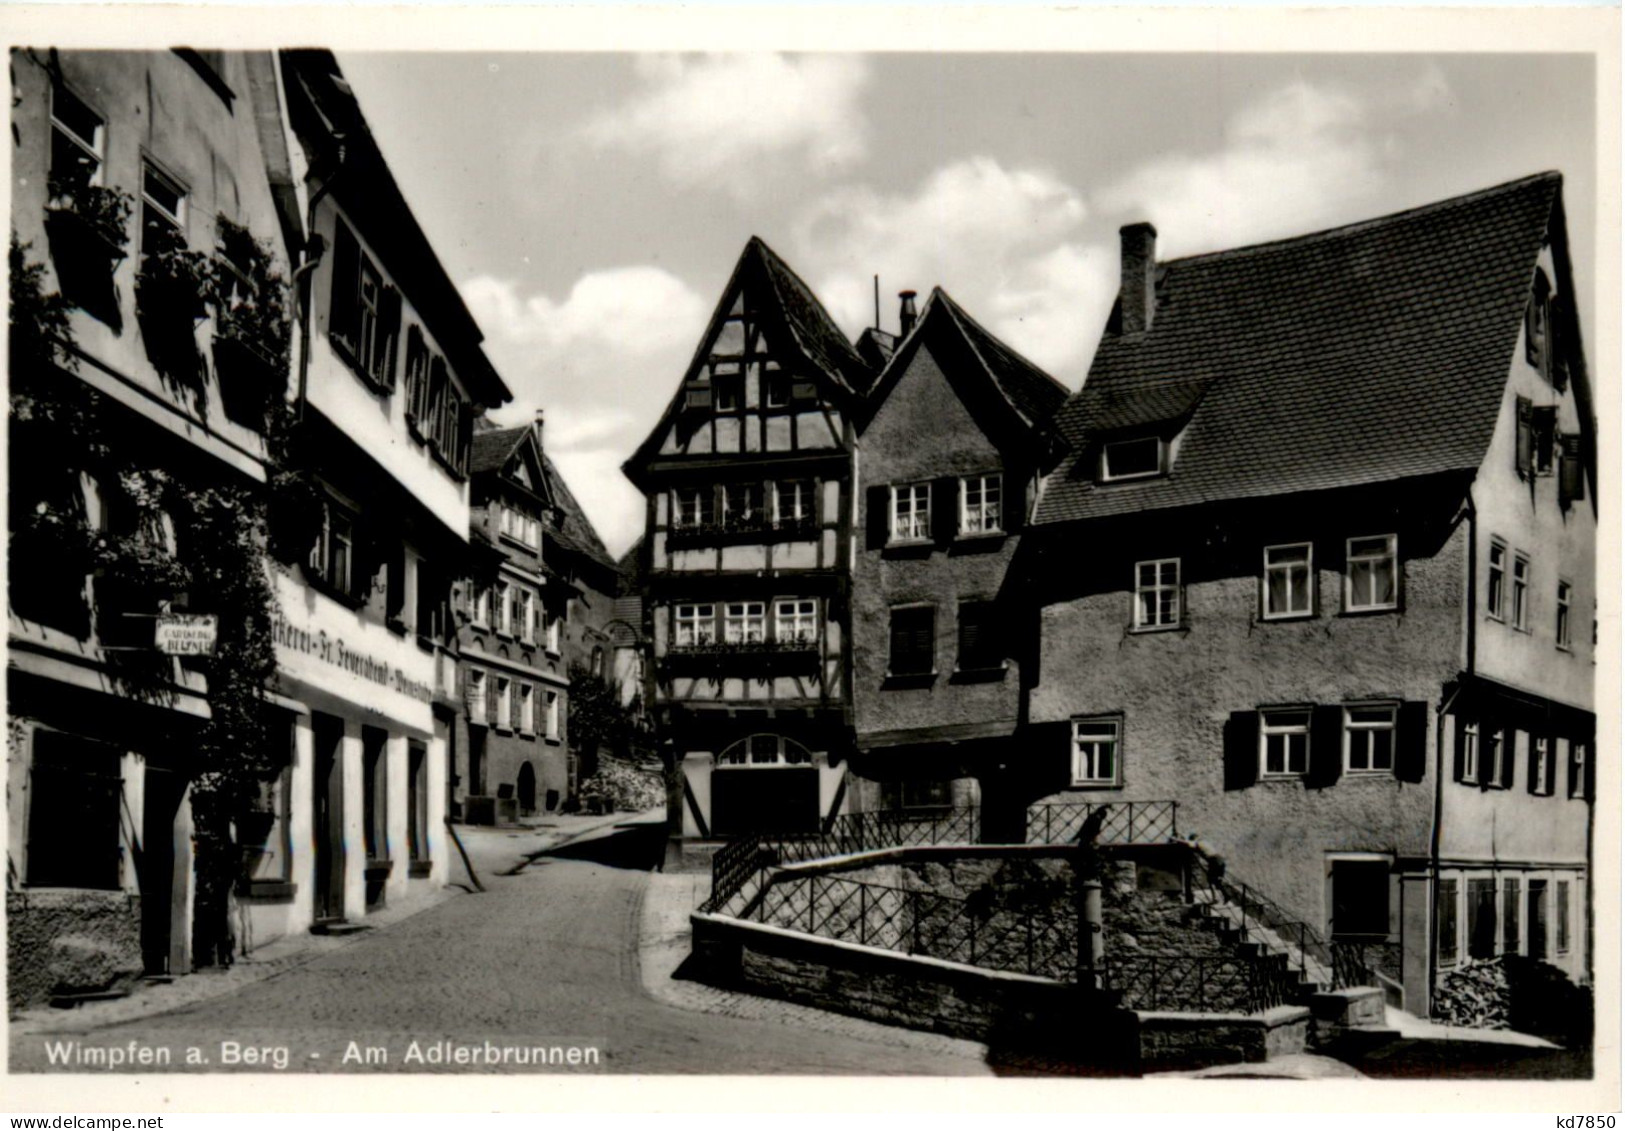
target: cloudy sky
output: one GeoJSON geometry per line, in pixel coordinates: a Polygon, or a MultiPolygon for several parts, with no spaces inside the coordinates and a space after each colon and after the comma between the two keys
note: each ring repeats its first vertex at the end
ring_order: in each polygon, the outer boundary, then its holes
{"type": "Polygon", "coordinates": [[[715,55],[340,53],[340,61],[411,204],[485,332],[487,351],[517,397],[497,418],[509,423],[546,409],[546,444],[612,550],[619,554],[639,533],[643,505],[618,468],[661,414],[746,239],[759,234],[807,280],[849,335],[873,322],[873,275],[882,277],[882,328],[896,329],[896,291],[941,285],[987,326],[1073,389],[1081,383],[1116,287],[1118,226],[1145,218],[1157,225],[1162,258],[1269,240],[1382,214],[1547,169],[1563,170],[1583,318],[1589,312],[1595,182],[1593,76],[1588,57],[1555,55],[715,55]]]}

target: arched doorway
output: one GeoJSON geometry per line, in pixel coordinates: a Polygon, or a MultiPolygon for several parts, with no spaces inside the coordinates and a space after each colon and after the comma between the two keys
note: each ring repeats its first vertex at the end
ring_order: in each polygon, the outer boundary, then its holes
{"type": "Polygon", "coordinates": [[[786,832],[809,832],[817,830],[820,817],[818,775],[811,752],[799,743],[777,734],[763,733],[749,736],[727,747],[717,758],[711,780],[712,805],[711,826],[714,835],[724,836],[759,831],[786,832]]]}
{"type": "Polygon", "coordinates": [[[519,767],[517,785],[518,804],[522,815],[531,815],[535,814],[536,796],[536,782],[535,773],[530,762],[526,761],[519,767]]]}

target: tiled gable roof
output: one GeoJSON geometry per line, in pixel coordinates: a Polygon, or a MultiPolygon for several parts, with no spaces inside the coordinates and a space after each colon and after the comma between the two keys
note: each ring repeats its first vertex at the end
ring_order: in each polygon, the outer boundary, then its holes
{"type": "Polygon", "coordinates": [[[476,474],[502,470],[514,452],[530,430],[529,426],[473,432],[469,462],[470,474],[476,474]]]}
{"type": "Polygon", "coordinates": [[[544,470],[549,482],[554,502],[562,513],[562,522],[557,525],[549,524],[547,534],[565,548],[575,551],[610,571],[616,571],[616,565],[584,511],[550,457],[543,452],[544,470]]]}
{"type": "Polygon", "coordinates": [[[939,304],[952,319],[982,363],[985,370],[1010,403],[1031,426],[1047,422],[1068,397],[1069,390],[1053,377],[1023,357],[983,327],[939,287],[934,289],[929,301],[933,306],[939,304]]]}
{"type": "Polygon", "coordinates": [[[1545,173],[1410,211],[1299,238],[1168,262],[1158,268],[1157,302],[1150,329],[1138,334],[1105,333],[1085,384],[1056,417],[1070,453],[1045,483],[1035,521],[1057,522],[1236,498],[1341,487],[1479,467],[1494,430],[1536,259],[1560,193],[1561,176],[1545,173]],[[1167,477],[1102,487],[1092,483],[1093,442],[1116,429],[1165,423],[1171,431],[1187,420],[1177,458],[1167,477]]]}
{"type": "Polygon", "coordinates": [[[851,392],[863,392],[872,380],[874,372],[835,324],[826,310],[806,284],[763,240],[752,236],[743,257],[757,261],[776,297],[780,315],[802,353],[840,386],[851,392]]]}

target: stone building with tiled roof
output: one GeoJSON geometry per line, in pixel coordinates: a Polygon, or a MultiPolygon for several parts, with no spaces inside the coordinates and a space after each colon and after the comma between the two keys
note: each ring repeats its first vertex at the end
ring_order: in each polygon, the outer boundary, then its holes
{"type": "Polygon", "coordinates": [[[1026,581],[1037,611],[1038,649],[1028,680],[1026,750],[1014,788],[1034,806],[1175,799],[1179,828],[1225,858],[1230,873],[1375,970],[1391,998],[1424,1015],[1438,980],[1466,961],[1512,952],[1542,958],[1583,980],[1589,969],[1590,811],[1594,776],[1595,418],[1572,285],[1559,175],[1547,173],[1405,212],[1295,239],[1158,263],[1150,224],[1123,228],[1121,291],[1085,383],[1055,418],[1066,454],[1042,485],[1027,543],[1026,581]]]}

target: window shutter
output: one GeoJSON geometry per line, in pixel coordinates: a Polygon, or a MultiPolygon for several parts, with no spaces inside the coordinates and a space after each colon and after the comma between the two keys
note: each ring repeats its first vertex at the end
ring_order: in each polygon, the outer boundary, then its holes
{"type": "Polygon", "coordinates": [[[487,710],[487,726],[495,727],[499,719],[498,708],[497,677],[492,673],[487,673],[486,680],[487,710]]]}
{"type": "Polygon", "coordinates": [[[1534,463],[1536,468],[1548,472],[1552,469],[1556,436],[1556,406],[1539,406],[1532,409],[1532,427],[1535,458],[1534,463]]]}
{"type": "Polygon", "coordinates": [[[1001,478],[1001,528],[1008,533],[1017,533],[1024,526],[1026,505],[1026,482],[1005,473],[1001,478]]]}
{"type": "MultiPolygon", "coordinates": [[[[1465,741],[1467,720],[1465,716],[1453,716],[1454,734],[1452,780],[1458,782],[1464,781],[1465,771],[1465,741]]],[[[1480,762],[1482,762],[1482,747],[1479,751],[1480,762]]]]}
{"type": "Polygon", "coordinates": [[[1511,789],[1515,781],[1516,730],[1501,720],[1496,720],[1493,725],[1502,732],[1502,755],[1500,767],[1500,787],[1506,789],[1511,789]]]}
{"type": "Polygon", "coordinates": [[[1532,401],[1519,395],[1516,399],[1516,470],[1520,476],[1528,478],[1532,470],[1533,443],[1532,426],[1532,401]]]}
{"type": "Polygon", "coordinates": [[[1584,475],[1582,459],[1582,437],[1577,434],[1559,436],[1559,483],[1560,503],[1565,506],[1584,497],[1584,475]]]}
{"type": "Polygon", "coordinates": [[[354,360],[357,348],[359,315],[359,246],[353,234],[343,220],[335,218],[333,269],[330,281],[330,305],[329,328],[330,337],[354,360]]]}
{"type": "Polygon", "coordinates": [[[1229,791],[1247,788],[1256,782],[1259,768],[1260,753],[1259,740],[1259,716],[1257,711],[1238,711],[1231,714],[1223,726],[1224,790],[1229,791]]]}
{"type": "Polygon", "coordinates": [[[402,305],[399,290],[389,285],[384,290],[381,302],[380,321],[381,348],[383,355],[378,377],[386,389],[392,392],[396,389],[402,305]]]}
{"type": "Polygon", "coordinates": [[[934,541],[941,543],[952,541],[958,533],[959,505],[958,493],[959,483],[957,477],[941,477],[931,482],[931,534],[934,541]]]}
{"type": "Polygon", "coordinates": [[[1314,708],[1311,712],[1308,763],[1305,784],[1311,788],[1327,788],[1335,784],[1341,776],[1343,765],[1343,708],[1339,705],[1321,705],[1314,708]]]}
{"type": "Polygon", "coordinates": [[[917,614],[912,637],[912,646],[914,654],[918,658],[922,670],[931,671],[934,667],[935,625],[935,609],[928,609],[917,614]]]}
{"type": "Polygon", "coordinates": [[[1394,770],[1396,778],[1401,781],[1419,783],[1425,779],[1427,758],[1428,703],[1419,701],[1408,701],[1401,704],[1398,711],[1394,770]]]}
{"type": "Polygon", "coordinates": [[[875,550],[882,548],[888,541],[891,503],[889,486],[871,486],[864,492],[866,543],[866,549],[875,550]]]}
{"type": "Polygon", "coordinates": [[[474,715],[477,704],[474,697],[475,680],[473,678],[473,672],[477,669],[471,669],[464,679],[464,704],[465,712],[471,719],[474,715]]]}
{"type": "Polygon", "coordinates": [[[958,653],[956,662],[959,669],[974,669],[992,666],[993,661],[989,653],[991,618],[987,615],[988,605],[980,602],[965,602],[958,606],[958,653]]]}
{"type": "Polygon", "coordinates": [[[1567,304],[1562,296],[1555,296],[1548,302],[1549,377],[1553,386],[1559,391],[1566,390],[1568,383],[1568,365],[1565,335],[1569,325],[1567,304]]]}

